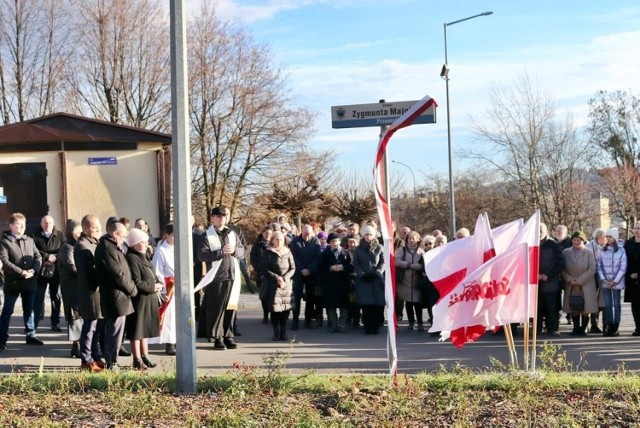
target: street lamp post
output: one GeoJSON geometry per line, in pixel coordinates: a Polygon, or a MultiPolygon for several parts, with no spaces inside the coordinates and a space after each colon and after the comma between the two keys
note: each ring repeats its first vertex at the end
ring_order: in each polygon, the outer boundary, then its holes
{"type": "MultiPolygon", "coordinates": [[[[399,164],[409,169],[413,179],[413,188],[414,200],[415,198],[414,204],[417,204],[417,192],[415,175],[411,167],[404,163],[399,161],[392,160],[393,163],[399,164]]],[[[415,224],[417,217],[415,210],[415,206],[412,206],[412,210],[411,210],[413,213],[411,217],[414,224],[413,223],[412,227],[416,227],[416,224],[415,224]]]]}
{"type": "Polygon", "coordinates": [[[445,62],[442,68],[441,77],[445,79],[446,85],[447,115],[447,127],[448,147],[449,169],[450,211],[451,235],[455,234],[456,230],[455,211],[454,181],[453,176],[453,158],[451,136],[450,113],[449,82],[449,71],[447,49],[447,27],[458,23],[476,18],[493,14],[492,10],[458,20],[446,23],[444,23],[444,36],[445,62]]]}
{"type": "Polygon", "coordinates": [[[392,164],[393,163],[399,164],[409,169],[413,179],[413,187],[414,199],[418,198],[417,197],[417,192],[415,175],[412,169],[406,164],[402,162],[394,160],[392,160],[392,164]]]}

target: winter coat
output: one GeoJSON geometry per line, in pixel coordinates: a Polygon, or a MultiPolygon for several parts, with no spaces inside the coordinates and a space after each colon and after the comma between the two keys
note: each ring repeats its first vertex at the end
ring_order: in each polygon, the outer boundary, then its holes
{"type": "Polygon", "coordinates": [[[627,259],[625,251],[623,247],[618,247],[617,251],[614,252],[614,248],[606,244],[599,260],[597,269],[602,289],[607,288],[604,282],[606,280],[613,281],[616,283],[611,289],[620,290],[625,289],[625,275],[627,268],[627,259]]]}
{"type": "Polygon", "coordinates": [[[568,248],[563,251],[564,262],[565,266],[562,272],[562,276],[564,280],[564,289],[563,310],[568,314],[572,313],[569,303],[571,294],[578,294],[582,291],[584,298],[584,307],[583,314],[597,313],[598,309],[598,304],[595,279],[596,265],[593,253],[590,249],[583,247],[575,257],[573,253],[573,248],[568,248]],[[572,279],[576,279],[578,285],[574,286],[569,285],[572,279]]]}
{"type": "Polygon", "coordinates": [[[68,323],[81,317],[78,310],[79,304],[78,279],[77,270],[74,257],[74,248],[76,241],[71,238],[66,241],[61,248],[57,256],[57,269],[60,279],[60,286],[64,308],[65,318],[68,323]]]}
{"type": "Polygon", "coordinates": [[[369,243],[363,239],[355,250],[354,257],[354,267],[356,274],[355,289],[356,304],[361,305],[374,305],[385,306],[384,281],[384,262],[383,247],[375,238],[369,243]]]}
{"type": "Polygon", "coordinates": [[[74,248],[74,259],[77,272],[78,302],[78,309],[81,317],[86,321],[91,321],[103,318],[100,303],[100,295],[98,285],[98,278],[95,265],[95,252],[98,244],[98,240],[82,234],[78,240],[74,248]]]}
{"type": "MultiPolygon", "coordinates": [[[[57,256],[61,248],[66,242],[66,238],[63,233],[54,227],[51,234],[48,239],[43,233],[42,228],[39,228],[32,236],[36,246],[42,257],[43,264],[47,264],[48,256],[52,254],[57,256]]],[[[59,279],[59,275],[57,265],[51,282],[57,282],[59,279]]]]}
{"type": "Polygon", "coordinates": [[[256,283],[257,287],[262,287],[262,275],[260,275],[260,271],[265,253],[267,252],[268,242],[259,234],[258,237],[253,245],[252,245],[250,253],[250,263],[254,271],[259,274],[257,276],[256,283]]]}
{"type": "Polygon", "coordinates": [[[564,267],[564,259],[562,247],[554,240],[548,237],[540,241],[539,254],[539,273],[547,276],[547,281],[539,281],[539,292],[544,293],[558,293],[561,289],[561,273],[564,267]]]}
{"type": "Polygon", "coordinates": [[[291,242],[289,246],[294,258],[296,267],[296,274],[300,274],[301,271],[307,269],[311,272],[311,276],[315,276],[318,274],[319,258],[321,252],[319,240],[315,237],[311,237],[307,242],[300,236],[296,236],[291,242]]]}
{"type": "Polygon", "coordinates": [[[39,251],[38,251],[32,238],[24,234],[17,238],[9,232],[5,232],[0,240],[0,262],[2,263],[5,280],[4,293],[10,295],[15,295],[25,292],[35,292],[37,289],[37,275],[39,274],[42,264],[42,257],[39,251]],[[21,276],[23,271],[27,271],[31,269],[34,269],[35,275],[29,279],[25,279],[21,276]]]}
{"type": "Polygon", "coordinates": [[[401,272],[402,280],[396,284],[396,294],[397,298],[405,302],[418,303],[422,302],[422,287],[421,283],[424,277],[424,258],[423,260],[424,251],[419,247],[412,251],[405,246],[398,249],[395,257],[396,273],[401,272]],[[413,264],[419,264],[422,266],[418,269],[413,269],[409,266],[413,264]]]}
{"type": "Polygon", "coordinates": [[[131,273],[131,277],[137,289],[137,294],[132,300],[135,311],[127,316],[126,323],[126,337],[130,340],[135,340],[146,338],[156,337],[160,335],[159,328],[159,296],[155,291],[155,283],[164,284],[164,279],[157,278],[152,264],[147,255],[138,252],[130,248],[126,255],[126,259],[129,265],[131,273]]]}
{"type": "Polygon", "coordinates": [[[625,275],[625,285],[624,302],[636,302],[640,301],[640,243],[635,241],[635,236],[626,241],[624,247],[627,260],[627,267],[625,275]],[[636,278],[631,278],[631,274],[635,273],[638,274],[636,278]]]}
{"type": "Polygon", "coordinates": [[[330,247],[324,250],[320,255],[319,270],[320,283],[322,288],[323,304],[324,308],[347,308],[349,305],[349,294],[351,290],[351,275],[353,268],[349,254],[338,248],[338,258],[330,247]],[[332,271],[330,267],[340,265],[344,268],[340,271],[332,271]]]}
{"type": "Polygon", "coordinates": [[[95,263],[100,293],[100,300],[102,313],[105,318],[112,319],[131,314],[134,310],[132,300],[138,293],[137,289],[132,279],[130,269],[125,256],[117,246],[116,241],[109,235],[104,235],[100,240],[95,252],[95,263]]]}
{"type": "Polygon", "coordinates": [[[263,279],[263,286],[267,287],[266,297],[267,307],[270,312],[281,312],[289,310],[293,308],[293,291],[292,278],[296,269],[293,254],[288,248],[284,247],[279,253],[270,247],[263,255],[261,268],[259,272],[263,279]],[[276,281],[278,277],[284,278],[284,284],[279,287],[276,281]]]}

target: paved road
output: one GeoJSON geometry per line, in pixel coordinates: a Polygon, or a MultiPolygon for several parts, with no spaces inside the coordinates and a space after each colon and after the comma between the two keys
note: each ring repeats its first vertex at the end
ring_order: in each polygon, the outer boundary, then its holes
{"type": "MultiPolygon", "coordinates": [[[[271,342],[272,330],[270,325],[263,325],[257,295],[242,295],[239,316],[239,328],[243,336],[236,339],[240,346],[237,350],[214,351],[211,344],[201,340],[197,342],[197,364],[200,373],[215,374],[230,370],[234,363],[263,367],[265,358],[280,352],[286,360],[286,366],[289,371],[296,373],[312,370],[325,373],[365,373],[382,374],[387,372],[386,335],[364,335],[362,329],[349,330],[347,334],[327,333],[326,328],[303,329],[289,333],[291,343],[271,342]]],[[[464,366],[479,369],[491,367],[491,357],[508,364],[508,353],[503,337],[490,334],[458,351],[449,342],[440,342],[425,332],[409,331],[405,322],[400,324],[397,341],[399,362],[398,367],[400,373],[415,373],[438,370],[441,366],[450,367],[458,363],[464,366]]],[[[561,325],[561,337],[551,339],[545,335],[541,339],[562,347],[571,363],[587,370],[616,370],[623,363],[627,370],[640,371],[640,337],[631,337],[633,325],[629,304],[623,304],[621,336],[617,338],[605,338],[598,334],[579,338],[568,336],[572,326],[561,325]]],[[[66,340],[66,333],[51,332],[47,318],[42,322],[38,336],[47,343],[43,347],[25,346],[21,320],[21,308],[17,305],[10,332],[9,350],[0,353],[0,373],[35,371],[43,360],[46,371],[73,371],[78,369],[80,362],[69,357],[70,345],[66,340]]],[[[175,357],[166,356],[162,345],[152,345],[150,358],[160,364],[152,371],[171,371],[175,369],[175,357]]],[[[515,340],[522,362],[522,334],[515,340]]],[[[123,358],[120,364],[131,365],[131,358],[123,358]]]]}

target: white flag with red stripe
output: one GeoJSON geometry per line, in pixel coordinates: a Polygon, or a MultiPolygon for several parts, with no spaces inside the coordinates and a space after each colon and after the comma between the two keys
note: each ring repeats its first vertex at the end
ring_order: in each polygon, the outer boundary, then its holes
{"type": "Polygon", "coordinates": [[[479,215],[477,219],[474,234],[466,238],[458,239],[426,252],[424,258],[426,275],[438,291],[441,300],[448,295],[468,274],[480,266],[494,254],[491,239],[491,233],[487,219],[484,215],[479,215]]]}
{"type": "Polygon", "coordinates": [[[536,311],[537,293],[539,270],[539,256],[540,234],[540,211],[538,209],[523,225],[520,233],[516,235],[511,244],[510,248],[518,246],[524,243],[528,245],[529,255],[529,281],[528,286],[529,292],[527,300],[528,315],[532,318],[536,311]]]}
{"type": "Polygon", "coordinates": [[[508,250],[516,238],[521,233],[524,223],[521,218],[497,227],[491,230],[495,251],[497,255],[501,254],[508,250]]]}
{"type": "MultiPolygon", "coordinates": [[[[486,214],[480,214],[477,219],[473,235],[447,244],[427,252],[424,257],[425,263],[425,272],[438,291],[440,296],[436,306],[441,304],[455,287],[470,273],[495,256],[490,227],[486,214]]],[[[485,327],[481,325],[464,325],[454,330],[438,328],[435,320],[430,331],[435,332],[442,331],[442,340],[449,338],[456,347],[461,347],[466,343],[476,340],[485,333],[485,327]]]]}
{"type": "Polygon", "coordinates": [[[400,117],[381,134],[373,170],[376,202],[377,209],[380,220],[380,229],[384,242],[385,272],[385,292],[387,308],[388,331],[387,350],[390,373],[395,375],[397,371],[397,352],[396,341],[397,321],[395,317],[395,259],[394,248],[392,244],[392,225],[390,205],[383,190],[387,187],[386,183],[388,172],[384,170],[385,165],[383,161],[389,141],[396,131],[410,125],[425,111],[436,104],[435,100],[428,96],[426,96],[400,117]]]}
{"type": "Polygon", "coordinates": [[[451,293],[433,308],[434,322],[433,330],[454,330],[469,326],[476,326],[483,329],[515,322],[524,322],[527,318],[525,301],[526,297],[528,249],[526,244],[520,244],[493,258],[471,273],[453,289],[451,293]]]}

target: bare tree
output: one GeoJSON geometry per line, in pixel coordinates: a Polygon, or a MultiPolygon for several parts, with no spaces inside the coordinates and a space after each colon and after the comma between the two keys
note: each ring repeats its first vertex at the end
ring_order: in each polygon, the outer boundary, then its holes
{"type": "Polygon", "coordinates": [[[333,193],[333,197],[328,201],[331,213],[345,221],[361,223],[368,219],[373,218],[377,216],[377,211],[373,187],[373,179],[371,175],[365,175],[352,171],[343,175],[339,183],[333,193]]]}
{"type": "Polygon", "coordinates": [[[170,59],[168,47],[169,43],[167,21],[160,8],[152,0],[95,0],[82,3],[78,21],[80,43],[76,53],[76,67],[69,79],[76,96],[76,109],[82,111],[88,110],[93,116],[113,122],[157,130],[167,130],[170,100],[169,85],[170,80],[169,63],[170,59]]]}
{"type": "Polygon", "coordinates": [[[567,192],[580,188],[584,181],[584,172],[594,154],[587,143],[577,137],[572,121],[569,117],[562,121],[557,120],[553,101],[524,75],[508,88],[494,88],[489,101],[488,115],[490,125],[474,124],[474,132],[482,144],[477,145],[481,149],[472,149],[465,152],[465,156],[479,160],[485,165],[492,166],[501,173],[504,180],[517,189],[520,203],[530,211],[539,208],[544,220],[553,224],[562,223],[572,225],[587,217],[586,213],[577,214],[566,204],[576,199],[569,198],[567,192]]]}
{"type": "Polygon", "coordinates": [[[589,131],[591,142],[605,150],[617,167],[629,165],[636,168],[640,159],[640,98],[630,92],[622,91],[609,92],[605,91],[599,91],[594,98],[589,100],[589,116],[591,120],[589,131]]]}
{"type": "Polygon", "coordinates": [[[192,156],[195,165],[193,183],[194,196],[205,195],[207,210],[219,203],[230,205],[232,213],[246,199],[256,195],[271,184],[263,178],[274,171],[285,170],[294,159],[293,155],[302,149],[313,128],[313,117],[307,110],[293,107],[283,72],[272,65],[269,49],[256,43],[244,28],[219,21],[213,8],[206,3],[190,25],[190,116],[193,127],[192,156]]]}
{"type": "Polygon", "coordinates": [[[71,0],[43,0],[39,1],[29,0],[2,0],[0,11],[0,112],[3,123],[14,121],[22,121],[30,117],[48,114],[60,108],[64,91],[65,72],[64,65],[68,60],[70,50],[66,41],[71,29],[69,23],[71,0]]]}
{"type": "Polygon", "coordinates": [[[289,214],[297,223],[313,221],[322,222],[331,215],[329,208],[330,201],[334,198],[332,191],[340,181],[340,175],[332,168],[327,168],[327,165],[335,164],[335,154],[327,151],[318,153],[302,152],[297,153],[294,161],[284,170],[271,172],[268,177],[271,182],[271,190],[265,194],[268,208],[289,214]]]}

